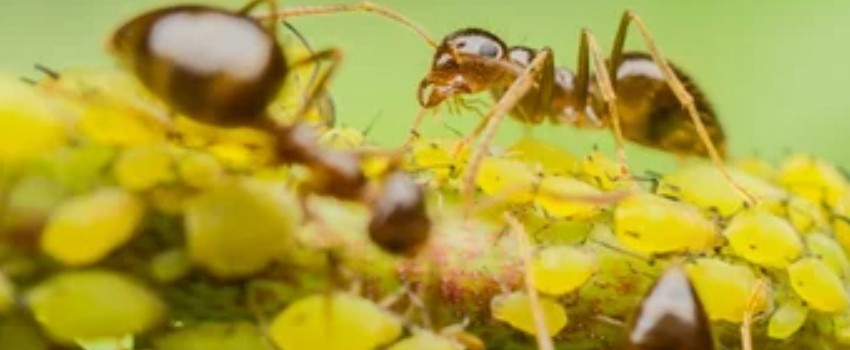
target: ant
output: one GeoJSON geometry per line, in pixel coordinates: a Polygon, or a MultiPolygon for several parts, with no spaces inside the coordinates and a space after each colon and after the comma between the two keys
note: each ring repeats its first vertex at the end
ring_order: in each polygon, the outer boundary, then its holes
{"type": "MultiPolygon", "coordinates": [[[[334,48],[322,50],[296,62],[288,62],[277,37],[277,6],[274,0],[253,0],[237,11],[201,5],[177,5],[153,10],[142,14],[121,25],[110,39],[109,46],[119,61],[151,92],[176,111],[200,123],[225,128],[246,127],[266,132],[274,136],[277,164],[301,164],[310,170],[310,177],[298,190],[307,217],[312,217],[305,203],[307,194],[327,196],[342,200],[363,202],[373,210],[369,226],[370,235],[374,242],[391,253],[409,256],[414,255],[427,239],[432,224],[426,212],[422,190],[414,180],[391,164],[380,185],[374,185],[367,179],[361,165],[365,152],[335,150],[321,147],[314,127],[302,119],[307,111],[320,98],[342,59],[342,53],[334,48]],[[296,112],[293,124],[282,125],[272,119],[266,110],[294,68],[329,60],[331,65],[316,81],[311,91],[305,93],[305,101],[296,112]],[[262,3],[266,3],[273,13],[261,19],[249,16],[249,12],[262,3]]],[[[297,13],[299,8],[289,10],[297,13]]]]}
{"type": "Polygon", "coordinates": [[[725,135],[718,119],[703,93],[686,74],[664,59],[643,21],[631,11],[626,11],[621,19],[610,57],[605,61],[594,37],[588,29],[581,30],[577,74],[564,67],[555,68],[552,50],[548,47],[538,50],[520,46],[509,47],[495,34],[479,28],[461,29],[446,36],[437,48],[429,71],[420,83],[417,96],[422,109],[414,122],[408,143],[418,135],[417,130],[426,110],[437,106],[448,99],[461,99],[465,95],[488,91],[497,101],[474,130],[461,143],[461,148],[483,134],[483,138],[472,157],[464,179],[464,199],[469,204],[476,174],[498,127],[508,114],[523,123],[538,124],[546,121],[571,124],[580,128],[613,128],[622,176],[629,176],[624,149],[624,139],[681,156],[709,157],[729,183],[751,205],[757,200],[730,176],[723,164],[725,153],[725,135]],[[648,53],[622,51],[630,23],[637,27],[648,49],[648,53]],[[597,70],[590,73],[591,61],[597,70]]]}

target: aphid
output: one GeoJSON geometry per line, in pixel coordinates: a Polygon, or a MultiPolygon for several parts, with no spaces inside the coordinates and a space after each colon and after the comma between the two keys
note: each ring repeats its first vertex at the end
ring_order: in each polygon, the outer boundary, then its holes
{"type": "Polygon", "coordinates": [[[762,208],[753,208],[737,214],[726,227],[723,233],[735,253],[753,263],[770,268],[784,268],[797,259],[803,252],[803,243],[799,235],[788,221],[769,212],[762,208]]]}
{"type": "Polygon", "coordinates": [[[787,339],[803,326],[808,316],[809,308],[804,305],[801,300],[794,298],[790,298],[779,306],[777,310],[771,316],[768,325],[767,333],[769,337],[777,339],[787,339]]]}
{"type": "Polygon", "coordinates": [[[635,193],[618,204],[614,212],[614,227],[616,235],[623,244],[634,250],[645,253],[660,253],[690,251],[704,251],[712,248],[716,242],[715,225],[703,216],[697,209],[685,203],[677,202],[655,195],[647,193],[635,193]]]}
{"type": "Polygon", "coordinates": [[[274,344],[282,350],[309,350],[336,349],[369,350],[391,342],[402,335],[402,325],[400,321],[372,301],[355,295],[343,293],[334,293],[328,298],[320,294],[308,296],[295,301],[277,315],[270,325],[269,333],[274,344]]]}
{"type": "MultiPolygon", "coordinates": [[[[467,144],[484,135],[473,156],[465,176],[465,198],[470,201],[476,173],[502,120],[509,114],[523,123],[540,124],[546,120],[592,128],[612,128],[616,137],[622,175],[628,174],[623,147],[623,139],[682,156],[710,157],[726,179],[749,203],[757,201],[727,173],[723,164],[725,153],[725,136],[718,119],[703,94],[690,78],[663,58],[642,20],[630,10],[622,16],[610,58],[605,61],[592,34],[586,29],[581,32],[577,73],[555,67],[551,49],[536,50],[519,46],[508,47],[499,37],[488,31],[476,28],[461,29],[446,36],[437,48],[429,71],[419,85],[418,98],[423,109],[435,107],[447,100],[488,90],[498,102],[486,115],[476,129],[463,140],[467,144]],[[629,24],[636,24],[650,53],[623,51],[629,24]],[[589,68],[591,60],[596,68],[593,80],[589,68]]],[[[414,123],[412,135],[416,135],[423,111],[414,123]]]]}
{"type": "Polygon", "coordinates": [[[803,258],[790,265],[787,269],[789,276],[791,285],[796,293],[813,309],[824,312],[837,312],[845,310],[850,302],[847,293],[839,276],[824,263],[820,259],[814,258],[803,258]]]}
{"type": "MultiPolygon", "coordinates": [[[[716,258],[700,258],[684,267],[689,277],[699,295],[704,297],[703,305],[708,316],[711,320],[724,320],[741,324],[744,318],[744,313],[748,310],[747,303],[753,289],[756,285],[757,279],[752,270],[746,266],[727,262],[716,258]],[[724,293],[717,294],[720,289],[724,293]]],[[[758,304],[757,308],[762,308],[764,304],[758,304]]]]}
{"type": "Polygon", "coordinates": [[[678,267],[674,267],[661,276],[644,299],[631,324],[628,338],[630,349],[639,350],[662,350],[675,349],[708,350],[714,349],[710,325],[702,303],[693,286],[684,271],[678,267]]]}
{"type": "Polygon", "coordinates": [[[534,274],[535,288],[539,291],[551,295],[559,296],[573,291],[580,287],[590,279],[598,268],[598,262],[595,256],[591,253],[572,246],[549,246],[538,252],[533,260],[530,273],[534,274]]]}

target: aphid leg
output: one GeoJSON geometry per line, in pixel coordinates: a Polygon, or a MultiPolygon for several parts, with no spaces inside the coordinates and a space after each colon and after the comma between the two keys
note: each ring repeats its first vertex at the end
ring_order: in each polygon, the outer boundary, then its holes
{"type": "Polygon", "coordinates": [[[487,123],[483,137],[470,159],[463,180],[462,196],[467,214],[472,204],[472,199],[475,187],[475,177],[488,151],[489,145],[494,138],[499,127],[508,114],[519,102],[533,86],[538,75],[551,52],[549,48],[544,48],[518,77],[500,99],[495,106],[493,106],[483,120],[487,123]]]}
{"type": "Polygon", "coordinates": [[[528,294],[537,336],[538,349],[543,350],[554,350],[554,345],[548,330],[543,312],[536,289],[534,287],[534,275],[530,272],[532,263],[530,242],[521,223],[510,213],[505,213],[505,219],[517,241],[518,247],[523,260],[524,270],[524,279],[526,290],[528,294]]]}
{"type": "Polygon", "coordinates": [[[736,182],[727,171],[722,157],[711,140],[709,135],[702,121],[693,99],[667,62],[663,57],[647,27],[635,13],[627,10],[622,16],[612,50],[607,73],[611,75],[619,64],[621,59],[629,24],[633,23],[638,29],[651,56],[660,69],[668,85],[682,105],[688,112],[699,136],[706,148],[712,161],[730,185],[751,205],[758,203],[758,199],[736,182]]]}
{"type": "Polygon", "coordinates": [[[577,110],[581,113],[586,110],[586,105],[589,93],[589,67],[591,58],[595,69],[594,74],[603,99],[607,107],[609,116],[611,120],[614,133],[620,172],[623,177],[628,178],[630,173],[628,168],[625,150],[625,144],[621,126],[619,114],[616,101],[616,96],[610,75],[606,68],[605,62],[598,44],[594,37],[587,28],[581,30],[578,63],[578,71],[576,79],[577,83],[577,99],[578,103],[577,110]]]}
{"type": "Polygon", "coordinates": [[[309,6],[298,6],[286,8],[271,14],[258,15],[257,18],[275,18],[284,20],[293,17],[306,16],[325,15],[346,12],[361,12],[372,13],[386,17],[402,24],[413,30],[421,37],[432,47],[438,47],[437,41],[432,38],[422,27],[410,19],[396,11],[367,1],[344,4],[309,6]]]}

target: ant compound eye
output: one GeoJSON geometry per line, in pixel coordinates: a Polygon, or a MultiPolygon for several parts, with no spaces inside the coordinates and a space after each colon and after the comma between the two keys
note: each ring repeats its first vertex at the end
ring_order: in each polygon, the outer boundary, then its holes
{"type": "Polygon", "coordinates": [[[504,44],[496,37],[492,34],[478,29],[467,29],[455,35],[449,42],[454,50],[458,53],[474,56],[495,59],[503,57],[506,50],[504,44]]]}

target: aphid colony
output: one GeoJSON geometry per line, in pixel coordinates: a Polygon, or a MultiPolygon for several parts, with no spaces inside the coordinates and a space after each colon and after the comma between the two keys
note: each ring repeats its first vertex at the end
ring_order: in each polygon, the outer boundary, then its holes
{"type": "MultiPolygon", "coordinates": [[[[416,138],[402,151],[377,149],[358,130],[331,127],[330,101],[323,90],[336,65],[317,74],[312,69],[319,60],[339,61],[334,49],[314,53],[293,41],[277,39],[276,21],[260,22],[247,13],[263,1],[253,1],[240,11],[190,6],[169,7],[144,14],[122,26],[110,42],[127,72],[41,69],[49,75],[32,87],[5,76],[0,83],[0,349],[46,349],[56,344],[73,348],[184,349],[481,349],[485,348],[654,349],[681,348],[809,349],[850,345],[850,307],[846,288],[850,272],[850,183],[835,166],[811,156],[794,154],[776,166],[757,159],[743,160],[727,170],[732,180],[759,201],[748,204],[721,170],[697,161],[662,176],[623,178],[619,164],[599,152],[580,158],[555,145],[524,139],[484,155],[475,174],[472,206],[461,197],[468,163],[467,140],[416,138]],[[258,55],[236,58],[211,50],[205,63],[186,60],[206,21],[258,55]]],[[[406,21],[388,10],[367,4],[337,10],[367,9],[406,21]]],[[[284,9],[280,13],[321,12],[319,7],[284,9]]]]}

